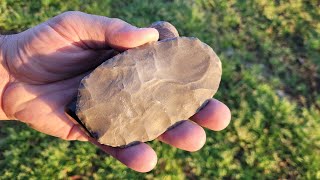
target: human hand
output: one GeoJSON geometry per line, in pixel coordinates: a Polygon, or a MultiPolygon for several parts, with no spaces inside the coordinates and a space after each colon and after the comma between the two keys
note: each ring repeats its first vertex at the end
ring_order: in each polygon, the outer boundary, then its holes
{"type": "MultiPolygon", "coordinates": [[[[152,28],[137,28],[121,20],[77,12],[67,12],[53,18],[48,21],[21,33],[5,37],[2,41],[1,48],[1,53],[3,57],[3,64],[10,77],[3,89],[2,98],[2,105],[0,112],[4,112],[8,119],[18,119],[33,128],[41,132],[67,140],[78,140],[85,141],[89,139],[64,111],[65,107],[77,93],[78,85],[83,77],[101,63],[113,55],[113,49],[120,51],[139,46],[149,42],[158,40],[158,31],[152,28]]],[[[186,121],[167,131],[158,138],[161,141],[181,149],[189,151],[196,151],[204,145],[206,137],[203,127],[217,131],[224,129],[230,122],[231,114],[227,106],[215,99],[211,99],[207,105],[199,112],[190,118],[194,122],[186,121]]],[[[99,145],[102,149],[129,167],[137,171],[144,172],[151,170],[156,164],[157,156],[150,146],[144,143],[139,144],[125,148],[115,148],[99,145]]]]}

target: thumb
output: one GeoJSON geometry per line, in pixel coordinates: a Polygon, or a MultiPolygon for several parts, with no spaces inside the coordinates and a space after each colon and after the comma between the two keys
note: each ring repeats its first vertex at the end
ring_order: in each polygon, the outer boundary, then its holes
{"type": "Polygon", "coordinates": [[[149,42],[157,41],[159,38],[159,34],[157,30],[153,28],[138,28],[127,23],[119,19],[109,19],[110,21],[108,25],[109,28],[107,28],[108,32],[106,32],[106,41],[110,46],[115,48],[118,49],[127,49],[139,46],[149,42]]]}
{"type": "Polygon", "coordinates": [[[76,42],[80,42],[84,44],[87,48],[98,49],[104,49],[109,47],[114,48],[118,50],[124,50],[142,45],[146,43],[158,40],[159,34],[157,30],[153,28],[138,28],[122,20],[115,18],[110,18],[102,16],[93,15],[75,11],[66,12],[57,16],[48,22],[50,26],[60,30],[60,35],[62,32],[64,36],[76,42]]]}

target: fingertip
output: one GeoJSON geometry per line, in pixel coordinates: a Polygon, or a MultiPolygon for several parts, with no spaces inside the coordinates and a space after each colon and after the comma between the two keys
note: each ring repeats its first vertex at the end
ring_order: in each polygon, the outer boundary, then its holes
{"type": "Polygon", "coordinates": [[[140,46],[145,44],[151,42],[157,41],[159,38],[159,34],[157,30],[153,28],[127,28],[129,29],[119,31],[112,35],[109,40],[110,45],[115,48],[119,50],[124,50],[140,46]]]}
{"type": "Polygon", "coordinates": [[[138,172],[148,172],[150,171],[156,166],[157,162],[157,156],[154,150],[148,145],[144,143],[139,142],[141,143],[136,144],[123,148],[107,146],[107,145],[100,144],[96,139],[89,137],[89,142],[90,142],[98,147],[106,153],[112,156],[119,161],[128,167],[138,172]]]}
{"type": "Polygon", "coordinates": [[[163,142],[183,150],[193,152],[197,151],[203,147],[206,141],[206,134],[203,128],[193,122],[189,121],[185,121],[175,127],[174,128],[167,131],[159,137],[159,140],[163,142]]]}
{"type": "Polygon", "coordinates": [[[128,167],[136,171],[141,172],[148,172],[152,170],[156,165],[157,163],[157,156],[153,149],[148,145],[144,143],[139,143],[139,144],[131,146],[121,149],[117,149],[116,157],[117,159],[128,167]]]}
{"type": "Polygon", "coordinates": [[[225,119],[222,121],[220,121],[219,127],[221,128],[217,128],[217,132],[218,131],[225,129],[230,123],[231,119],[231,111],[228,106],[224,105],[226,104],[220,103],[222,104],[220,108],[221,108],[220,111],[221,112],[223,112],[220,114],[223,114],[221,118],[221,119],[225,119]]]}
{"type": "Polygon", "coordinates": [[[200,125],[215,131],[219,131],[225,129],[229,124],[231,120],[231,112],[229,108],[223,103],[215,99],[211,99],[207,105],[200,111],[190,118],[191,119],[200,125]]]}
{"type": "Polygon", "coordinates": [[[210,105],[209,108],[211,107],[212,111],[214,108],[214,112],[211,111],[211,117],[210,114],[208,120],[211,120],[212,123],[215,122],[213,126],[212,124],[213,130],[218,131],[225,129],[229,124],[231,120],[231,112],[228,106],[227,106],[223,103],[217,100],[212,100],[210,105]],[[215,119],[215,121],[213,120],[212,119],[215,119]]]}
{"type": "Polygon", "coordinates": [[[159,37],[159,34],[158,30],[157,30],[154,28],[139,28],[138,32],[139,31],[141,31],[143,35],[144,33],[146,37],[145,37],[148,42],[151,42],[158,41],[159,37]]]}

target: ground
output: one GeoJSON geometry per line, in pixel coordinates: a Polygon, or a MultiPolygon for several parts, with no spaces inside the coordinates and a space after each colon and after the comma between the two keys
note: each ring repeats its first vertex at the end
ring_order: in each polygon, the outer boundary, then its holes
{"type": "Polygon", "coordinates": [[[31,0],[27,1],[4,0],[0,2],[0,33],[10,34],[20,32],[67,10],[75,10],[112,17],[120,18],[140,27],[147,26],[158,20],[166,20],[175,25],[182,36],[195,36],[210,45],[217,53],[223,64],[223,76],[221,86],[215,97],[228,105],[232,111],[232,121],[229,127],[220,132],[207,132],[207,142],[203,149],[194,153],[185,152],[156,141],[150,143],[155,149],[159,157],[157,167],[151,172],[144,174],[137,173],[127,168],[88,143],[63,141],[37,132],[20,123],[8,122],[0,122],[0,179],[27,179],[31,178],[52,179],[80,178],[87,179],[123,178],[156,179],[183,179],[214,178],[237,179],[290,179],[294,178],[311,179],[320,179],[320,173],[320,60],[320,5],[318,0],[305,1],[301,0],[254,1],[234,0],[198,0],[190,1],[174,0],[148,1],[130,0],[126,1],[108,0],[31,0]]]}

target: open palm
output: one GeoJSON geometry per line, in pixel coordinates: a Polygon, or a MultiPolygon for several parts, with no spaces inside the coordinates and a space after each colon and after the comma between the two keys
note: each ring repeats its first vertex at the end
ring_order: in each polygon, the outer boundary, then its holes
{"type": "MultiPolygon", "coordinates": [[[[137,28],[121,20],[77,12],[67,12],[24,32],[7,37],[3,49],[8,70],[10,74],[10,81],[5,90],[3,98],[4,110],[9,119],[18,119],[31,127],[41,132],[68,140],[88,140],[88,138],[64,111],[65,106],[69,103],[76,94],[81,79],[94,68],[113,55],[114,49],[119,51],[139,46],[158,39],[158,32],[151,28],[137,28]]],[[[205,142],[205,132],[201,126],[214,130],[220,130],[226,127],[230,120],[230,111],[225,105],[218,101],[212,99],[205,108],[191,118],[195,123],[186,120],[178,126],[160,135],[159,140],[185,150],[192,151],[200,149],[205,142]]],[[[134,170],[143,172],[151,170],[156,164],[156,154],[147,144],[142,143],[123,149],[99,145],[104,150],[134,170]]]]}

